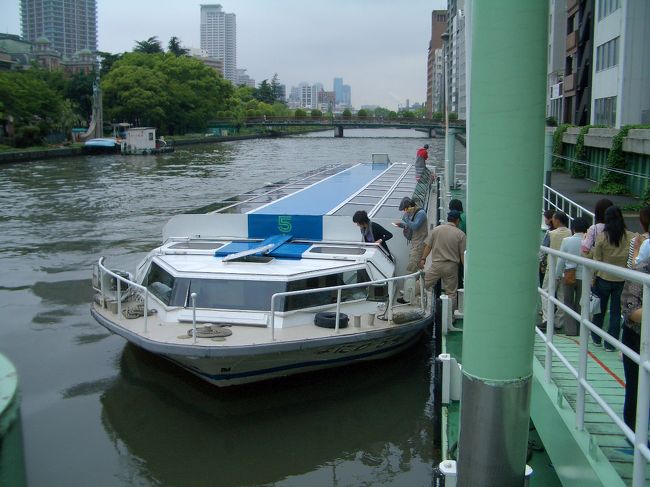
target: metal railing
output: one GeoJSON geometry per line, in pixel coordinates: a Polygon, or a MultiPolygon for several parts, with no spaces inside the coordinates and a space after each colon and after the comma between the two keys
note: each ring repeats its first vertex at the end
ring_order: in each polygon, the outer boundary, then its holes
{"type": "Polygon", "coordinates": [[[546,184],[543,187],[543,208],[544,210],[552,208],[566,213],[571,221],[576,217],[585,216],[589,217],[593,223],[594,215],[593,213],[572,200],[566,197],[546,184]]]}
{"type": "MultiPolygon", "coordinates": [[[[650,304],[650,275],[554,250],[547,247],[541,247],[542,252],[548,253],[549,290],[538,288],[539,293],[548,300],[547,308],[548,314],[546,333],[537,328],[536,333],[544,342],[546,348],[545,361],[545,381],[552,382],[552,359],[554,354],[577,381],[576,413],[576,428],[584,431],[586,395],[588,392],[634,446],[633,487],[641,487],[646,485],[645,474],[646,463],[650,461],[650,450],[647,446],[648,436],[648,412],[650,408],[650,304]],[[580,302],[580,315],[555,297],[557,279],[556,270],[556,261],[557,257],[582,266],[582,283],[591,283],[593,271],[604,271],[626,280],[642,284],[643,288],[643,301],[647,304],[643,306],[640,343],[640,353],[635,352],[620,341],[597,327],[589,318],[589,305],[591,286],[583,284],[580,302]],[[639,366],[635,431],[628,427],[603,396],[599,394],[589,382],[587,376],[587,364],[589,331],[596,334],[639,366]],[[555,313],[556,306],[580,323],[578,368],[576,369],[562,352],[553,344],[555,313]]],[[[604,313],[608,310],[600,310],[604,313]]]]}
{"type": "MultiPolygon", "coordinates": [[[[386,313],[388,320],[392,320],[395,289],[395,283],[420,276],[423,271],[418,271],[411,274],[378,280],[359,283],[277,293],[273,294],[271,298],[270,321],[271,339],[275,341],[275,316],[278,311],[274,310],[278,297],[303,295],[324,292],[337,291],[336,307],[336,319],[334,333],[339,334],[339,319],[343,290],[388,284],[388,302],[386,313]]],[[[105,258],[101,257],[98,264],[100,274],[99,278],[100,290],[103,300],[106,301],[106,293],[103,287],[102,274],[106,274],[117,279],[117,291],[116,296],[118,317],[122,314],[122,302],[121,282],[140,291],[143,295],[144,305],[144,331],[147,332],[148,316],[148,299],[150,292],[146,287],[125,278],[106,268],[103,264],[105,258]]],[[[193,340],[196,344],[196,293],[192,293],[190,297],[192,312],[193,340]]],[[[420,290],[420,309],[425,312],[426,301],[424,297],[424,279],[420,278],[419,282],[420,290]]]]}
{"type": "MultiPolygon", "coordinates": [[[[334,334],[339,334],[339,327],[342,290],[381,285],[388,284],[388,302],[386,311],[387,319],[391,321],[393,313],[393,300],[396,282],[420,276],[421,270],[411,274],[360,283],[303,290],[282,292],[273,294],[271,298],[270,323],[272,341],[275,341],[275,315],[282,310],[276,310],[276,304],[278,299],[286,296],[293,296],[333,291],[337,291],[336,312],[334,334]]],[[[424,298],[424,278],[419,279],[420,293],[420,309],[425,312],[426,301],[424,298]]]]}
{"type": "Polygon", "coordinates": [[[627,170],[592,163],[588,161],[581,160],[574,158],[562,155],[552,154],[552,157],[558,159],[582,165],[587,167],[591,167],[596,169],[600,169],[607,172],[611,172],[619,174],[626,176],[636,177],[644,179],[650,179],[650,175],[627,170]]]}
{"type": "Polygon", "coordinates": [[[129,286],[139,290],[143,293],[144,319],[144,332],[148,332],[148,302],[149,292],[147,288],[119,275],[112,271],[106,268],[103,264],[105,257],[100,257],[98,264],[98,268],[100,273],[99,278],[100,293],[104,302],[106,299],[106,292],[103,287],[103,274],[107,274],[116,279],[117,281],[116,299],[117,303],[117,312],[118,316],[122,316],[122,299],[121,284],[124,283],[129,287],[129,286]]]}

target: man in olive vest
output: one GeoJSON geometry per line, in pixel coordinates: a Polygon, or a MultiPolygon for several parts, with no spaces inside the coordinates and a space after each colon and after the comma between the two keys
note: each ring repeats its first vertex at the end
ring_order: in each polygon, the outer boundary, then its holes
{"type": "Polygon", "coordinates": [[[408,197],[404,197],[400,203],[399,210],[403,212],[402,220],[394,224],[403,229],[403,233],[410,247],[408,264],[406,268],[406,273],[413,273],[419,268],[418,263],[423,251],[425,240],[428,234],[428,218],[425,210],[418,207],[414,201],[408,197]]]}

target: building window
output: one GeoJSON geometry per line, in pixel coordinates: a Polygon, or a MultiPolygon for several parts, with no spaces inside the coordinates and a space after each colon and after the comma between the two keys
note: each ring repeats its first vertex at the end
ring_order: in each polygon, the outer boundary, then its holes
{"type": "Polygon", "coordinates": [[[620,0],[598,0],[598,19],[599,21],[605,17],[612,13],[620,7],[620,0]]]}
{"type": "Polygon", "coordinates": [[[616,107],[617,97],[610,97],[595,99],[594,106],[594,116],[595,124],[601,125],[614,126],[616,125],[616,107]]]}
{"type": "Polygon", "coordinates": [[[597,47],[596,56],[596,71],[601,71],[617,65],[618,63],[618,50],[619,38],[617,37],[597,47]]]}

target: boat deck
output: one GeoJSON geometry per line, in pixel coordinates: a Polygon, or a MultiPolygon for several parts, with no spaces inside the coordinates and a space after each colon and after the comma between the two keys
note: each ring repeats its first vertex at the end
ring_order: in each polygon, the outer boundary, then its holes
{"type": "MultiPolygon", "coordinates": [[[[622,432],[588,393],[586,399],[585,424],[585,432],[589,435],[591,442],[588,454],[595,467],[610,479],[612,472],[607,470],[613,469],[620,480],[620,484],[611,479],[606,485],[631,485],[632,480],[633,450],[626,441],[622,432]]],[[[622,360],[619,352],[607,352],[602,348],[590,344],[587,375],[590,383],[598,393],[606,397],[609,403],[622,418],[625,384],[622,360]]],[[[575,411],[577,389],[576,380],[558,358],[554,357],[552,364],[552,380],[559,394],[555,399],[556,406],[559,410],[570,408],[571,412],[575,411]]],[[[567,358],[574,367],[578,368],[579,348],[578,337],[571,337],[563,335],[555,335],[554,344],[567,358]]],[[[537,336],[534,351],[534,360],[542,371],[545,364],[545,347],[543,341],[537,336]]],[[[650,467],[646,467],[646,478],[650,486],[650,467]]]]}

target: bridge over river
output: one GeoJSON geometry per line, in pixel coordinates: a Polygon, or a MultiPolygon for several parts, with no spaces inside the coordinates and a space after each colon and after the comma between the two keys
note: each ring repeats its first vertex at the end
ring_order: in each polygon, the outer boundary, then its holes
{"type": "MultiPolygon", "coordinates": [[[[330,116],[297,118],[293,117],[263,117],[240,119],[230,118],[213,120],[208,123],[208,128],[223,128],[232,129],[239,126],[258,127],[266,127],[270,130],[280,130],[284,127],[303,127],[307,126],[322,127],[333,127],[335,137],[343,137],[344,128],[391,128],[420,130],[427,133],[429,137],[433,137],[436,131],[443,132],[445,127],[444,120],[416,118],[355,117],[334,117],[330,116]]],[[[449,127],[461,132],[465,132],[465,120],[455,120],[449,122],[449,127]]]]}

